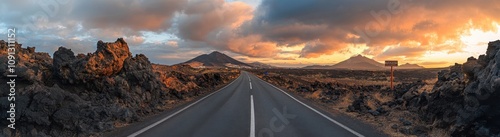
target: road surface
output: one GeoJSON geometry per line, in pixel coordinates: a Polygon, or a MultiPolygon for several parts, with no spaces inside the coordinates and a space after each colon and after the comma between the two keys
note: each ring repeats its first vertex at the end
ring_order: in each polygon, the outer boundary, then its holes
{"type": "Polygon", "coordinates": [[[127,137],[340,137],[383,136],[370,127],[351,120],[341,119],[343,122],[337,121],[338,116],[334,116],[316,108],[312,107],[305,101],[303,101],[262,80],[250,73],[243,71],[239,77],[225,87],[202,98],[195,102],[177,109],[156,120],[133,131],[129,130],[126,132],[132,132],[127,137]]]}

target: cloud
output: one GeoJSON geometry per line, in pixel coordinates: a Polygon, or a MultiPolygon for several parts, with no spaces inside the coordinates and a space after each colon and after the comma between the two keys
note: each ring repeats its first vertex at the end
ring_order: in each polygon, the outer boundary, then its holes
{"type": "Polygon", "coordinates": [[[273,58],[273,60],[297,60],[295,58],[289,57],[277,57],[273,58]]]}
{"type": "Polygon", "coordinates": [[[176,48],[178,47],[178,42],[174,40],[169,40],[166,44],[169,46],[176,48]]]}
{"type": "Polygon", "coordinates": [[[247,35],[239,32],[243,23],[250,21],[253,17],[253,10],[251,6],[242,2],[225,2],[221,0],[199,0],[197,1],[193,1],[189,3],[183,15],[180,16],[179,21],[179,37],[187,41],[192,41],[199,42],[219,50],[227,50],[236,53],[253,57],[271,57],[276,55],[279,51],[276,46],[276,43],[267,41],[260,35],[247,35]]]}
{"type": "Polygon", "coordinates": [[[272,57],[276,55],[279,52],[275,45],[275,43],[269,42],[260,42],[262,41],[262,37],[258,35],[252,35],[248,36],[242,37],[233,36],[229,36],[225,39],[224,43],[219,45],[219,46],[223,46],[229,50],[234,52],[253,57],[272,57]]]}
{"type": "Polygon", "coordinates": [[[184,15],[180,16],[179,21],[179,36],[182,38],[197,41],[205,41],[209,35],[217,35],[218,32],[225,28],[230,29],[235,29],[245,21],[251,19],[253,16],[253,11],[252,7],[244,3],[240,2],[231,2],[227,3],[222,0],[194,0],[189,3],[187,7],[184,11],[184,15]]]}
{"type": "MultiPolygon", "coordinates": [[[[450,53],[461,52],[463,45],[459,37],[466,33],[469,29],[476,28],[483,30],[493,30],[497,29],[493,22],[500,22],[500,17],[494,11],[500,10],[500,1],[490,0],[473,1],[461,0],[421,1],[399,0],[354,0],[348,1],[334,0],[330,1],[318,0],[265,0],[256,11],[254,19],[246,25],[244,32],[263,36],[266,41],[276,42],[283,45],[307,44],[301,52],[301,57],[312,58],[335,53],[344,49],[353,44],[367,44],[370,55],[378,56],[386,46],[411,43],[410,47],[417,44],[427,51],[446,51],[450,53]]],[[[414,56],[425,52],[410,52],[408,56],[414,56]]]]}
{"type": "Polygon", "coordinates": [[[317,41],[310,42],[309,41],[301,51],[300,56],[300,57],[311,58],[316,58],[324,54],[330,54],[339,49],[340,48],[334,45],[340,45],[340,43],[336,43],[336,41],[327,40],[326,42],[323,42],[319,40],[315,40],[317,41]]]}
{"type": "Polygon", "coordinates": [[[124,37],[125,40],[126,38],[128,43],[129,45],[130,46],[137,46],[141,44],[145,41],[143,36],[139,36],[133,35],[134,36],[124,37]]]}
{"type": "Polygon", "coordinates": [[[419,57],[425,53],[426,51],[426,49],[422,47],[412,47],[402,46],[398,46],[396,47],[390,47],[381,53],[374,57],[376,59],[382,60],[393,57],[401,56],[405,58],[412,58],[419,57]]]}
{"type": "Polygon", "coordinates": [[[258,4],[239,1],[213,0],[107,0],[69,1],[63,3],[53,0],[36,3],[31,0],[17,0],[0,5],[2,26],[15,26],[20,28],[19,40],[26,45],[36,46],[48,52],[59,46],[70,46],[81,52],[93,51],[97,40],[113,41],[118,37],[124,37],[133,48],[135,52],[148,54],[160,62],[167,53],[181,55],[178,51],[197,51],[217,50],[228,51],[249,57],[268,58],[278,59],[286,53],[288,57],[318,58],[324,55],[343,54],[355,45],[367,46],[362,53],[381,59],[393,56],[410,60],[421,57],[427,52],[457,53],[462,52],[466,44],[460,42],[461,36],[468,33],[470,29],[489,31],[498,31],[496,23],[500,23],[500,0],[441,0],[437,1],[423,0],[265,0],[258,4]],[[147,33],[155,33],[160,37],[169,35],[173,38],[163,38],[154,45],[147,33]],[[298,47],[302,47],[291,52],[282,50],[289,47],[298,47]],[[47,11],[46,5],[57,7],[57,11],[47,11]]]}
{"type": "MultiPolygon", "coordinates": [[[[138,1],[91,1],[57,0],[42,1],[36,0],[20,0],[5,3],[0,6],[2,12],[0,19],[5,26],[18,28],[17,34],[19,42],[29,45],[38,47],[45,52],[51,52],[59,46],[64,46],[73,48],[78,52],[90,52],[95,48],[95,44],[98,40],[113,41],[120,37],[124,37],[132,45],[140,45],[144,40],[141,33],[136,29],[148,29],[148,27],[141,27],[142,23],[132,24],[135,22],[127,22],[127,20],[123,20],[126,15],[138,20],[149,21],[134,17],[145,17],[139,14],[157,15],[157,14],[146,12],[143,10],[138,10],[143,6],[149,10],[154,11],[155,7],[147,6],[152,4],[140,3],[138,1]],[[99,28],[104,26],[95,26],[90,24],[102,24],[117,25],[114,27],[99,28]],[[104,21],[97,18],[110,17],[104,21]],[[123,18],[112,18],[113,15],[119,16],[123,18]],[[131,3],[139,3],[137,6],[131,3]],[[137,11],[143,11],[145,12],[135,13],[137,11]]],[[[170,1],[173,6],[178,5],[179,1],[170,1]]],[[[161,14],[171,14],[172,12],[157,11],[157,13],[164,12],[161,14]]],[[[164,20],[169,20],[167,16],[164,20]]]]}
{"type": "Polygon", "coordinates": [[[426,65],[431,66],[438,65],[449,64],[450,62],[443,61],[440,61],[436,62],[423,62],[418,64],[422,65],[426,65]]]}
{"type": "Polygon", "coordinates": [[[171,20],[175,12],[182,10],[188,0],[150,0],[146,1],[138,0],[108,0],[104,1],[100,0],[86,0],[84,1],[79,1],[75,3],[75,7],[71,15],[75,18],[77,18],[83,21],[83,25],[88,28],[129,28],[136,31],[140,30],[157,31],[165,30],[169,28],[171,24],[171,20]]]}
{"type": "Polygon", "coordinates": [[[329,29],[327,25],[321,24],[315,24],[311,25],[298,23],[293,23],[291,24],[273,25],[273,26],[265,24],[261,24],[258,29],[247,28],[247,29],[258,30],[259,32],[258,33],[262,34],[266,39],[280,43],[282,43],[279,45],[291,46],[304,43],[306,41],[313,41],[325,35],[327,35],[324,30],[329,29]]]}

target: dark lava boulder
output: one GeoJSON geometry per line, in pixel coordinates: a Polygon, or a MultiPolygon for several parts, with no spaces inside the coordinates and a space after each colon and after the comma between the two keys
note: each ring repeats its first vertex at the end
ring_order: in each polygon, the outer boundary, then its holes
{"type": "Polygon", "coordinates": [[[486,55],[481,55],[479,59],[469,58],[467,62],[462,65],[457,64],[448,70],[441,71],[438,75],[438,80],[433,88],[433,92],[429,94],[428,104],[423,106],[419,114],[424,120],[438,128],[444,128],[450,131],[452,136],[496,136],[500,135],[500,105],[497,104],[500,99],[500,41],[489,42],[486,55]]]}
{"type": "MultiPolygon", "coordinates": [[[[61,47],[55,52],[53,60],[45,53],[36,53],[33,48],[23,49],[19,44],[16,48],[18,52],[19,69],[24,71],[17,74],[23,76],[18,83],[18,94],[16,97],[17,121],[16,134],[4,127],[0,131],[0,135],[13,136],[98,136],[103,132],[111,130],[121,123],[128,123],[136,121],[143,117],[154,114],[162,110],[168,91],[153,70],[148,58],[143,55],[131,56],[126,42],[121,38],[113,43],[106,43],[99,41],[97,45],[97,50],[92,54],[75,56],[71,50],[61,47]],[[49,84],[45,81],[53,81],[49,84]]],[[[1,101],[2,110],[6,110],[9,102],[1,101]]],[[[1,70],[2,75],[0,81],[5,82],[5,70],[1,70]]],[[[6,100],[6,93],[2,89],[2,100],[6,100]]],[[[5,59],[6,53],[0,53],[0,59],[5,59]]],[[[1,41],[0,45],[2,49],[6,47],[5,42],[1,41]]],[[[7,118],[7,114],[2,112],[1,119],[7,118]]],[[[0,88],[7,89],[6,84],[1,84],[0,88]]],[[[6,125],[8,121],[4,120],[0,124],[6,125]]]]}
{"type": "Polygon", "coordinates": [[[366,113],[370,111],[371,109],[367,104],[366,100],[367,96],[366,97],[363,93],[359,93],[361,94],[353,101],[351,105],[348,106],[347,111],[350,112],[366,113]]]}

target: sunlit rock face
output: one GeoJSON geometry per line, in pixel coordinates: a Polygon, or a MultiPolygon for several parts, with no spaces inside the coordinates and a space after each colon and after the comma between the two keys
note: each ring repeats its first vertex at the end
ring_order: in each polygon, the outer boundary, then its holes
{"type": "MultiPolygon", "coordinates": [[[[53,82],[45,78],[51,77],[52,73],[51,68],[52,70],[52,59],[48,53],[40,52],[35,52],[35,47],[22,48],[22,44],[14,43],[14,50],[16,54],[14,55],[16,64],[15,72],[18,76],[18,81],[25,81],[31,83],[50,83],[53,82]]],[[[8,44],[6,41],[0,40],[0,63],[0,73],[4,78],[9,74],[7,60],[8,62],[8,44]]]]}
{"type": "MultiPolygon", "coordinates": [[[[0,135],[13,136],[80,136],[99,135],[103,132],[111,130],[121,124],[134,122],[145,116],[157,113],[162,110],[163,102],[169,98],[169,91],[152,70],[152,66],[147,57],[141,54],[133,58],[126,42],[120,38],[116,42],[106,43],[99,41],[97,45],[97,49],[93,54],[75,56],[71,49],[60,47],[54,54],[53,59],[46,53],[37,53],[34,48],[22,48],[20,44],[16,44],[17,73],[20,77],[17,81],[16,109],[17,129],[18,133],[11,132],[7,129],[0,130],[0,135]]],[[[7,53],[3,49],[0,53],[0,60],[6,61],[7,53]]],[[[2,84],[6,79],[6,69],[0,70],[2,84]]],[[[6,110],[9,102],[1,101],[2,110],[6,110]]],[[[6,49],[5,41],[0,41],[1,48],[6,49]]],[[[2,100],[6,100],[3,95],[8,95],[1,90],[2,100]]],[[[7,118],[6,113],[2,113],[1,118],[7,118]]],[[[6,121],[2,121],[2,125],[6,125],[6,121]]],[[[3,83],[0,88],[6,88],[3,83]]]]}
{"type": "Polygon", "coordinates": [[[127,44],[122,38],[118,38],[116,42],[112,43],[105,43],[100,40],[97,44],[97,50],[93,53],[86,56],[80,55],[81,57],[77,58],[71,50],[61,47],[54,53],[54,60],[53,64],[55,69],[55,75],[63,79],[67,79],[69,83],[74,83],[79,81],[86,82],[95,78],[99,78],[105,76],[110,76],[116,74],[122,70],[124,63],[126,59],[132,57],[127,44]]]}
{"type": "MultiPolygon", "coordinates": [[[[126,42],[120,38],[113,42],[106,43],[101,41],[97,42],[97,50],[93,53],[76,55],[72,50],[61,46],[54,54],[52,59],[47,53],[35,52],[35,48],[29,47],[23,48],[21,44],[15,44],[17,68],[16,117],[16,134],[6,127],[0,128],[0,136],[102,136],[102,133],[137,121],[142,118],[156,114],[184,101],[183,98],[192,98],[214,90],[218,86],[227,83],[238,76],[239,71],[225,72],[209,70],[202,74],[203,69],[194,69],[188,66],[173,66],[153,65],[145,55],[141,54],[132,56],[126,42]],[[158,69],[164,67],[168,69],[158,69]]],[[[7,110],[10,102],[7,101],[8,90],[0,90],[0,110],[7,110]]],[[[0,40],[0,61],[7,62],[7,52],[8,44],[4,41],[0,40]]],[[[0,83],[7,83],[7,64],[0,63],[0,83]]],[[[0,119],[8,118],[8,113],[0,113],[0,119]]],[[[0,84],[0,89],[8,89],[7,84],[0,84]]],[[[1,120],[0,125],[7,125],[8,120],[1,120]]]]}
{"type": "Polygon", "coordinates": [[[97,44],[97,49],[95,53],[90,55],[88,60],[85,65],[85,71],[91,73],[101,76],[109,76],[118,73],[123,67],[124,61],[131,56],[127,43],[121,38],[116,41],[117,42],[111,43],[105,43],[100,40],[97,44]]]}

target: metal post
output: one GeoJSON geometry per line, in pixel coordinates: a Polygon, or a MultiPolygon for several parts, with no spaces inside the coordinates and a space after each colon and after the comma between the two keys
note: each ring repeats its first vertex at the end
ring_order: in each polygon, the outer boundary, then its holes
{"type": "Polygon", "coordinates": [[[390,82],[391,80],[391,84],[390,87],[391,85],[391,90],[394,90],[393,81],[394,81],[393,70],[394,72],[393,67],[399,66],[398,65],[398,61],[396,60],[386,60],[385,62],[385,66],[390,66],[391,68],[391,77],[390,82]]]}
{"type": "Polygon", "coordinates": [[[391,66],[391,90],[394,90],[393,83],[393,78],[394,80],[393,75],[393,66],[391,66]]]}

